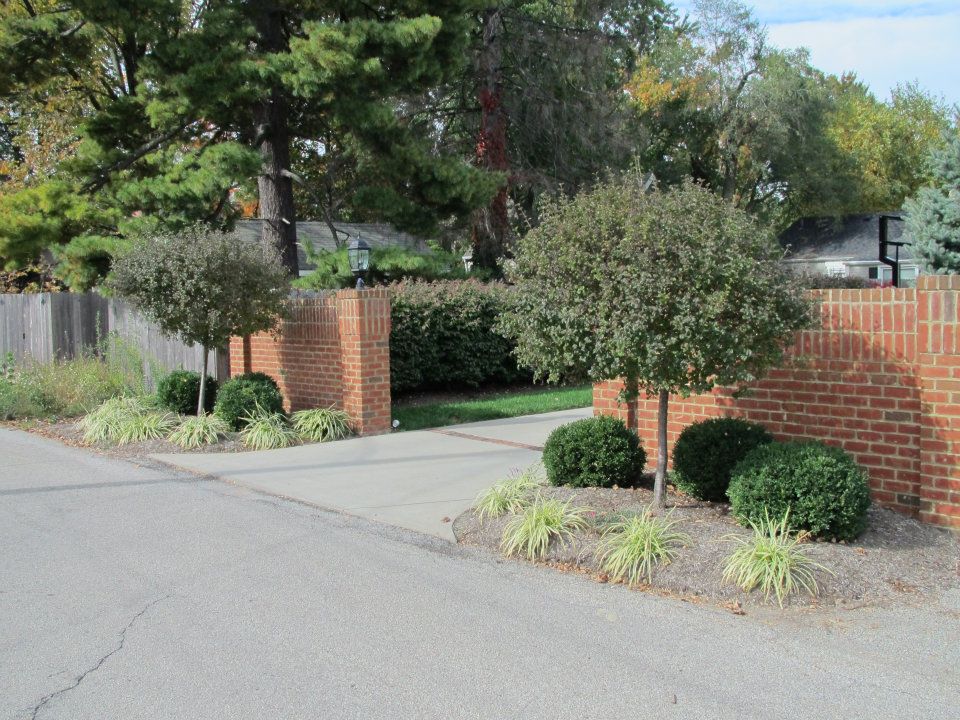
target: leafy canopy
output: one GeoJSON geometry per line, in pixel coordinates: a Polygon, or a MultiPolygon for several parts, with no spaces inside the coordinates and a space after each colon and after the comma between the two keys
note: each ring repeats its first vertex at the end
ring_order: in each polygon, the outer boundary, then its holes
{"type": "MultiPolygon", "coordinates": [[[[198,222],[226,229],[240,213],[256,208],[265,184],[288,186],[297,175],[298,156],[323,157],[345,151],[355,169],[343,194],[365,213],[417,232],[430,232],[437,222],[484,204],[500,179],[439,148],[415,129],[408,99],[438,85],[463,66],[476,0],[437,3],[417,0],[386,4],[300,0],[188,2],[181,0],[23,1],[0,4],[0,175],[11,178],[0,185],[0,263],[12,269],[34,261],[41,250],[52,250],[60,262],[59,273],[76,289],[96,283],[132,237],[160,230],[171,232],[198,222]],[[57,109],[67,119],[49,130],[35,119],[57,109]]],[[[296,220],[294,213],[259,204],[269,227],[296,220]]],[[[326,162],[324,172],[336,179],[340,166],[326,162]]]]}
{"type": "Polygon", "coordinates": [[[185,342],[198,344],[207,349],[226,346],[231,336],[249,334],[273,328],[282,312],[288,292],[288,277],[275,252],[257,244],[242,242],[230,234],[197,226],[175,233],[163,233],[138,240],[115,263],[111,286],[118,295],[127,299],[152,320],[167,334],[180,336],[185,342]]]}
{"type": "Polygon", "coordinates": [[[542,212],[542,224],[519,242],[511,279],[518,285],[513,305],[503,322],[504,330],[516,340],[518,360],[553,380],[563,374],[585,374],[594,381],[620,377],[637,380],[638,388],[653,393],[664,391],[685,395],[707,391],[714,386],[751,380],[781,359],[783,343],[808,321],[808,305],[780,265],[781,252],[769,231],[707,189],[689,181],[671,189],[644,192],[641,177],[631,173],[569,200],[561,198],[547,203],[542,212]]]}

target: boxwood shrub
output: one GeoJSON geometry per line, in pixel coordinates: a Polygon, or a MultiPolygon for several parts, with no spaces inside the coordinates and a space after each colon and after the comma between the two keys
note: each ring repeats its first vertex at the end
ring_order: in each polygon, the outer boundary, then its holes
{"type": "Polygon", "coordinates": [[[759,445],[773,442],[773,436],[761,425],[736,418],[714,418],[691,424],[682,431],[674,447],[673,456],[674,482],[679,489],[701,500],[725,501],[732,470],[747,454],[759,445]]]}
{"type": "Polygon", "coordinates": [[[853,540],[864,530],[870,499],[867,475],[844,450],[816,442],[765,443],[751,451],[734,469],[728,491],[732,512],[741,523],[753,522],[758,523],[768,514],[770,518],[782,518],[789,508],[791,528],[798,530],[807,530],[815,536],[826,539],[853,540]]]}
{"type": "MultiPolygon", "coordinates": [[[[165,408],[181,415],[196,415],[200,384],[200,374],[195,372],[180,370],[175,370],[158,380],[156,392],[158,402],[165,408]]],[[[218,385],[215,379],[208,375],[207,379],[204,406],[206,412],[213,411],[218,385]]]]}
{"type": "Polygon", "coordinates": [[[532,379],[530,371],[519,368],[512,354],[514,344],[494,329],[505,304],[509,289],[501,283],[484,283],[474,280],[463,281],[407,282],[392,285],[392,327],[390,339],[391,387],[395,394],[421,389],[476,387],[488,384],[509,384],[532,379]]]}
{"type": "Polygon", "coordinates": [[[607,415],[579,420],[555,429],[547,439],[543,452],[543,463],[546,469],[548,478],[553,485],[565,485],[575,487],[610,487],[614,485],[629,485],[636,481],[645,466],[646,454],[636,433],[626,427],[621,420],[607,415]]]}
{"type": "Polygon", "coordinates": [[[283,412],[283,399],[276,382],[269,376],[260,372],[253,372],[237,376],[223,383],[218,392],[214,408],[214,413],[231,425],[234,430],[241,430],[246,423],[243,418],[255,414],[258,406],[268,414],[283,412]]]}

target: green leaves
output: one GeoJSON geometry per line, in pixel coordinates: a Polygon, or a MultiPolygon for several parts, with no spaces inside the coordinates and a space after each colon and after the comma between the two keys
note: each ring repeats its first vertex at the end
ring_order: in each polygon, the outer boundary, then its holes
{"type": "Polygon", "coordinates": [[[537,498],[533,503],[527,506],[507,523],[504,529],[501,545],[502,552],[506,555],[519,555],[531,560],[538,560],[545,557],[552,542],[567,542],[575,531],[587,527],[583,509],[571,507],[571,503],[553,499],[537,498]]]}
{"type": "Polygon", "coordinates": [[[507,513],[519,513],[532,502],[532,493],[544,483],[543,468],[539,465],[533,465],[525,470],[499,482],[478,495],[475,506],[475,510],[478,518],[482,523],[485,518],[497,518],[507,513]]]}
{"type": "Polygon", "coordinates": [[[258,244],[243,242],[230,234],[194,227],[175,234],[160,234],[140,240],[116,261],[111,287],[157,323],[163,331],[207,348],[224,347],[232,335],[244,335],[273,328],[282,312],[288,292],[287,275],[275,253],[258,244]]]}
{"type": "Polygon", "coordinates": [[[325,442],[343,439],[351,435],[350,419],[346,412],[330,407],[301,410],[294,413],[291,418],[294,429],[305,440],[311,442],[325,442]]]}
{"type": "Polygon", "coordinates": [[[737,535],[730,535],[725,538],[739,545],[724,564],[723,582],[732,582],[748,593],[758,587],[767,599],[773,594],[782,608],[784,599],[793,593],[806,592],[811,595],[819,593],[814,571],[828,569],[809,558],[806,550],[802,545],[804,536],[794,536],[789,525],[789,510],[778,520],[771,520],[767,512],[760,521],[750,524],[754,534],[747,539],[737,535]]]}
{"type": "Polygon", "coordinates": [[[708,190],[690,182],[665,191],[642,192],[641,178],[633,174],[603,184],[570,200],[559,199],[544,206],[541,225],[520,240],[510,278],[517,286],[501,328],[517,342],[518,361],[553,379],[563,373],[582,373],[596,381],[619,377],[637,378],[641,390],[686,394],[704,392],[718,384],[731,384],[752,379],[780,360],[784,343],[808,321],[808,305],[779,262],[781,253],[770,232],[708,190]]]}
{"type": "Polygon", "coordinates": [[[598,565],[615,580],[625,580],[630,586],[645,581],[650,584],[655,566],[670,564],[680,548],[691,543],[689,536],[674,529],[678,521],[654,515],[652,509],[647,508],[644,512],[611,524],[604,531],[596,554],[598,565]]]}

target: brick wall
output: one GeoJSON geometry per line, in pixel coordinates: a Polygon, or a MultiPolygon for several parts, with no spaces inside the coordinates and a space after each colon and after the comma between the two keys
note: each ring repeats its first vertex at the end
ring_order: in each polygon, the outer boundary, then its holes
{"type": "MultiPolygon", "coordinates": [[[[737,416],[765,424],[778,439],[816,439],[845,448],[867,469],[876,501],[936,524],[960,529],[960,309],[960,276],[935,276],[920,278],[917,289],[831,290],[815,292],[820,314],[819,328],[798,333],[783,365],[736,396],[731,388],[719,388],[710,394],[688,398],[671,397],[668,437],[671,446],[682,429],[697,420],[720,416],[737,416]]],[[[656,457],[656,399],[643,397],[627,405],[618,401],[623,382],[609,381],[594,386],[594,413],[617,415],[639,430],[649,457],[656,457]]]]}
{"type": "Polygon", "coordinates": [[[315,297],[291,299],[289,318],[282,322],[277,335],[263,333],[243,338],[232,338],[230,346],[230,366],[233,375],[254,371],[265,372],[276,380],[284,396],[287,409],[291,411],[308,408],[336,406],[349,413],[355,430],[362,435],[389,432],[391,419],[390,376],[389,362],[390,300],[386,289],[360,290],[344,290],[315,297]]]}

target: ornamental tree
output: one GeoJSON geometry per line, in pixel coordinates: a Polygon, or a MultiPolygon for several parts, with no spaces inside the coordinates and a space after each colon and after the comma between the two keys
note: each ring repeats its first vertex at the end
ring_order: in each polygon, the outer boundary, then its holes
{"type": "Polygon", "coordinates": [[[159,326],[164,333],[203,347],[203,358],[197,415],[203,415],[206,389],[207,359],[210,349],[226,347],[231,336],[248,334],[273,329],[281,315],[288,292],[288,277],[279,255],[272,247],[239,241],[234,235],[195,225],[175,234],[158,234],[135,241],[129,250],[114,262],[111,284],[113,290],[159,326]]]}
{"type": "Polygon", "coordinates": [[[780,263],[782,253],[771,232],[712,192],[690,181],[668,190],[645,191],[642,179],[634,173],[569,199],[559,198],[544,205],[541,225],[520,241],[510,279],[517,285],[513,303],[502,322],[503,330],[516,340],[518,359],[549,380],[576,374],[598,381],[619,377],[625,378],[625,400],[632,400],[642,391],[658,398],[658,453],[654,495],[659,506],[664,505],[669,396],[705,393],[717,385],[730,385],[753,380],[781,359],[785,342],[809,321],[809,306],[780,263]]]}
{"type": "Polygon", "coordinates": [[[937,274],[960,274],[960,132],[954,133],[943,148],[936,149],[931,153],[929,163],[934,180],[931,186],[922,188],[905,203],[907,230],[912,239],[916,256],[922,260],[928,269],[937,274]]]}

